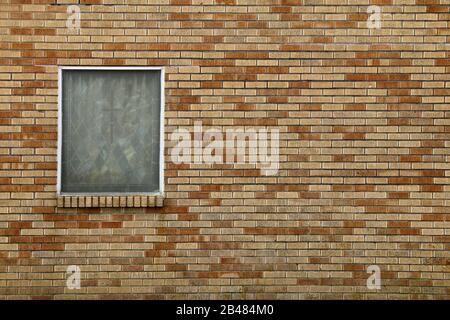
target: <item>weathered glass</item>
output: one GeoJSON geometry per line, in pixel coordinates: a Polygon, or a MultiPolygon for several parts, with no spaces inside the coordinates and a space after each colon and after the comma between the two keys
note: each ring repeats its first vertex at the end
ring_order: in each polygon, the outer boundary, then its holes
{"type": "Polygon", "coordinates": [[[146,193],[159,191],[160,117],[160,93],[161,87],[159,70],[63,70],[62,77],[62,136],[61,191],[67,193],[146,193]]]}

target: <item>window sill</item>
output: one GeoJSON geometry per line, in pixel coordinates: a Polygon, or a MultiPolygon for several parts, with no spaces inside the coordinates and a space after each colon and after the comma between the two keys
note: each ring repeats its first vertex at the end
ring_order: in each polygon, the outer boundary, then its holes
{"type": "Polygon", "coordinates": [[[131,208],[154,207],[162,207],[164,202],[164,196],[160,195],[144,196],[139,195],[133,196],[66,196],[62,195],[57,197],[57,207],[66,208],[92,208],[96,207],[113,208],[131,208]]]}

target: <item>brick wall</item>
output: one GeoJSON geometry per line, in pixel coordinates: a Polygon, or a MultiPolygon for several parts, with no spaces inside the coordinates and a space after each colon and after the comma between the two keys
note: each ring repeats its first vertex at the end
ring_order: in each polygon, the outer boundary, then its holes
{"type": "Polygon", "coordinates": [[[81,30],[67,29],[67,4],[79,0],[0,0],[0,297],[7,298],[279,298],[294,299],[449,298],[450,198],[450,107],[449,0],[81,0],[81,7],[81,30]],[[166,78],[166,159],[164,207],[145,208],[61,208],[57,206],[56,184],[58,67],[62,65],[87,66],[165,66],[166,78]],[[252,165],[173,164],[170,159],[169,133],[179,127],[191,128],[200,119],[204,126],[278,128],[280,132],[280,170],[276,176],[265,176],[252,165]],[[81,290],[71,290],[66,287],[68,265],[78,265],[81,270],[81,290]],[[367,6],[378,5],[382,10],[382,28],[367,29],[367,6]],[[379,291],[366,288],[369,265],[380,266],[382,286],[379,291]]]}

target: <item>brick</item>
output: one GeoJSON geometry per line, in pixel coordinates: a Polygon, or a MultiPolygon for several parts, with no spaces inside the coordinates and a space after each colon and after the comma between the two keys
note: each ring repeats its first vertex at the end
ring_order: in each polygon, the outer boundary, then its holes
{"type": "MultiPolygon", "coordinates": [[[[382,8],[382,28],[367,30],[367,2],[353,1],[355,5],[339,6],[328,0],[322,4],[295,0],[268,1],[263,7],[250,0],[205,0],[122,1],[126,6],[109,7],[106,0],[82,0],[82,15],[81,32],[66,30],[64,7],[45,4],[43,0],[7,1],[1,11],[2,40],[0,47],[0,231],[0,298],[7,299],[129,299],[393,299],[448,299],[449,197],[449,93],[448,6],[437,0],[408,1],[400,13],[393,0],[374,0],[369,2],[382,8]],[[58,65],[87,66],[165,66],[165,195],[57,195],[58,65]],[[179,128],[193,129],[193,122],[201,120],[207,128],[278,128],[280,132],[280,168],[275,176],[265,176],[254,164],[172,164],[170,133],[179,128]],[[79,264],[84,274],[81,291],[66,291],[66,265],[79,264]],[[367,266],[377,263],[382,271],[382,290],[373,291],[366,288],[367,266]]],[[[77,4],[77,0],[57,0],[61,2],[77,4]]]]}

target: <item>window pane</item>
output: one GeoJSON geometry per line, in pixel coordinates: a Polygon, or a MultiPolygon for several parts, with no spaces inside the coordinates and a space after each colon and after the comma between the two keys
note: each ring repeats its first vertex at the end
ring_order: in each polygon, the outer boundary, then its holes
{"type": "Polygon", "coordinates": [[[160,71],[148,70],[63,70],[62,95],[62,156],[61,191],[75,193],[108,193],[123,192],[132,193],[155,192],[159,189],[160,114],[160,71]]]}

